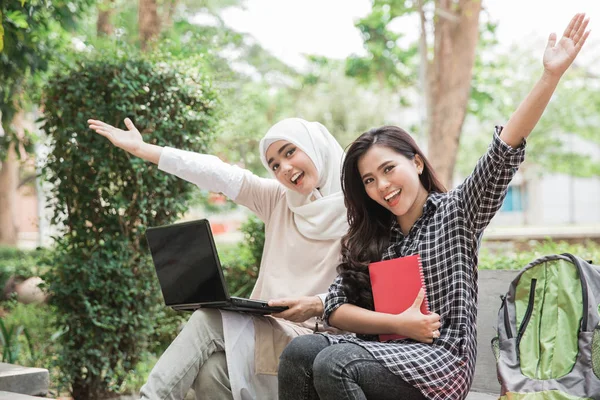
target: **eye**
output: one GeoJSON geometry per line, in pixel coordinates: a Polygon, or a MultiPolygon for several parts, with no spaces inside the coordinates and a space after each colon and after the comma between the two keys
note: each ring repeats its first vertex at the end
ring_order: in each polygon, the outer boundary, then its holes
{"type": "Polygon", "coordinates": [[[279,167],[279,164],[274,164],[272,167],[272,171],[276,172],[279,167]]]}
{"type": "Polygon", "coordinates": [[[384,169],[384,173],[388,173],[390,171],[395,167],[393,166],[386,166],[384,169]]]}
{"type": "Polygon", "coordinates": [[[368,185],[369,183],[373,182],[373,178],[368,178],[364,180],[363,183],[364,185],[368,185]]]}
{"type": "Polygon", "coordinates": [[[292,148],[286,152],[286,157],[290,157],[295,152],[296,148],[292,148]]]}

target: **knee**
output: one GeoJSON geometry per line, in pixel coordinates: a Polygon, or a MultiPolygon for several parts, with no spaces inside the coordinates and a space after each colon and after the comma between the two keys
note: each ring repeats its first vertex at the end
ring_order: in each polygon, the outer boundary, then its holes
{"type": "Polygon", "coordinates": [[[310,369],[318,353],[324,348],[328,346],[328,340],[320,335],[304,335],[295,338],[287,345],[280,357],[280,361],[284,364],[289,363],[289,365],[306,369],[310,369]]]}
{"type": "Polygon", "coordinates": [[[357,355],[352,350],[354,345],[336,344],[322,351],[316,356],[313,365],[313,369],[315,378],[314,383],[316,388],[321,385],[327,385],[331,384],[332,380],[340,380],[348,376],[350,373],[349,365],[358,359],[357,355]]]}

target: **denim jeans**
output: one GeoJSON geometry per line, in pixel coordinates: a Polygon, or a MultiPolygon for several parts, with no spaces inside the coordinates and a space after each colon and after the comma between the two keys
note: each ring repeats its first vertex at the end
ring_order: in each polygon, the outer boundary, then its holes
{"type": "Polygon", "coordinates": [[[418,390],[391,372],[378,361],[366,350],[358,345],[350,343],[343,343],[330,345],[328,340],[322,335],[316,334],[297,337],[287,346],[280,358],[278,378],[279,386],[279,400],[310,400],[317,399],[326,400],[357,399],[398,400],[424,400],[425,398],[418,390]]]}
{"type": "Polygon", "coordinates": [[[156,363],[150,374],[146,383],[140,390],[142,400],[183,400],[190,388],[194,388],[196,399],[217,400],[232,399],[226,360],[222,317],[219,311],[215,309],[199,309],[193,313],[183,329],[156,363]]]}

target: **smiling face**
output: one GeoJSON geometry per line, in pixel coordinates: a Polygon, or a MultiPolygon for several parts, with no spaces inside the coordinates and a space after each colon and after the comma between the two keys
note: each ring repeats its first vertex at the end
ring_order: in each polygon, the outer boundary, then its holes
{"type": "Polygon", "coordinates": [[[270,170],[274,173],[277,180],[286,187],[304,195],[309,195],[317,187],[319,179],[319,174],[313,162],[307,154],[294,144],[288,141],[280,140],[271,144],[267,149],[265,156],[270,170]]]}
{"type": "Polygon", "coordinates": [[[373,144],[360,159],[357,165],[367,195],[373,200],[393,213],[400,223],[402,228],[406,226],[410,227],[422,212],[422,208],[428,194],[420,181],[419,176],[424,166],[421,157],[417,154],[412,160],[388,147],[373,144]],[[403,223],[404,219],[408,224],[403,223]]]}

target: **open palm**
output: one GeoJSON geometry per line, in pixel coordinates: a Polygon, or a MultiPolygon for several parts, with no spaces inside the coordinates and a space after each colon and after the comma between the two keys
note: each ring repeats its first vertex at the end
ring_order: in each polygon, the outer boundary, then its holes
{"type": "Polygon", "coordinates": [[[125,124],[128,129],[127,131],[120,129],[98,120],[88,119],[89,128],[95,131],[99,134],[105,137],[114,145],[133,154],[144,143],[140,133],[129,118],[125,118],[125,124]]]}
{"type": "Polygon", "coordinates": [[[573,17],[558,43],[556,41],[556,34],[552,33],[549,38],[548,43],[543,58],[543,64],[546,71],[554,75],[561,75],[566,71],[578,54],[590,33],[586,30],[589,20],[585,18],[585,14],[581,13],[573,17]]]}

